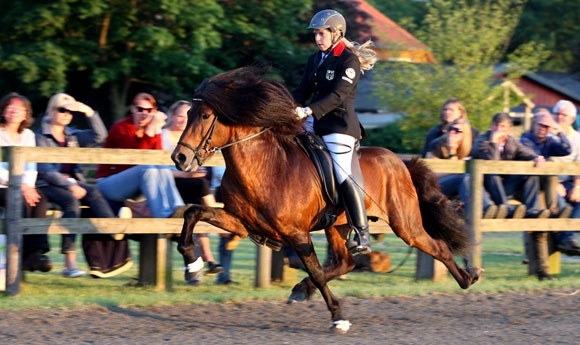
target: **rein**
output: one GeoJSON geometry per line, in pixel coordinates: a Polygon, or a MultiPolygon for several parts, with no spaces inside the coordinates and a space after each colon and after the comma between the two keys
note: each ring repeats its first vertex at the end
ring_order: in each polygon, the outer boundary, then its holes
{"type": "Polygon", "coordinates": [[[202,151],[207,154],[211,154],[239,143],[250,140],[262,134],[271,128],[267,127],[263,128],[258,132],[253,134],[247,137],[227,144],[209,149],[208,148],[211,143],[212,138],[215,128],[217,120],[217,115],[214,114],[214,118],[210,127],[204,137],[200,143],[197,148],[195,148],[187,143],[180,141],[176,144],[186,147],[194,153],[194,157],[197,162],[199,166],[202,166],[205,159],[202,154],[202,151]]]}

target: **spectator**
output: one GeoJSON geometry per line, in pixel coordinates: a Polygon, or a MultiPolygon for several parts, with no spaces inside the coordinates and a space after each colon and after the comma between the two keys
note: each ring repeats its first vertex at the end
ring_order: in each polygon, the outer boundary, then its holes
{"type": "MultiPolygon", "coordinates": [[[[427,148],[426,158],[446,159],[455,160],[467,160],[471,158],[472,140],[471,136],[473,132],[469,122],[466,117],[458,117],[450,123],[442,136],[431,141],[427,148]]],[[[462,203],[463,210],[466,211],[469,204],[470,192],[470,181],[469,174],[439,174],[439,185],[442,191],[447,197],[451,199],[459,197],[462,203]]],[[[483,218],[487,219],[494,218],[505,218],[508,210],[506,205],[495,206],[490,199],[488,193],[484,192],[483,207],[484,205],[483,218]]]]}
{"type": "MultiPolygon", "coordinates": [[[[182,199],[176,187],[171,170],[167,167],[144,165],[120,165],[100,164],[97,169],[97,187],[106,199],[119,202],[143,193],[146,198],[148,207],[154,218],[181,217],[186,208],[182,199]]],[[[161,130],[166,121],[166,115],[158,110],[156,100],[150,94],[141,93],[136,95],[130,107],[130,114],[124,119],[117,122],[111,127],[110,132],[103,146],[105,148],[140,149],[162,150],[161,130]]]]}
{"type": "MultiPolygon", "coordinates": [[[[571,149],[571,154],[560,157],[550,157],[551,161],[558,162],[576,162],[580,161],[580,134],[571,126],[575,121],[577,113],[577,109],[572,102],[565,100],[560,100],[554,105],[553,110],[554,117],[556,121],[561,127],[562,131],[570,141],[571,149]]],[[[573,208],[571,218],[580,218],[580,175],[561,175],[558,177],[560,183],[558,189],[560,207],[566,200],[573,208]]],[[[575,232],[569,231],[563,231],[556,234],[557,249],[566,255],[580,255],[580,248],[575,239],[575,232]]]]}
{"type": "MultiPolygon", "coordinates": [[[[521,136],[520,141],[523,145],[529,148],[539,155],[547,159],[554,157],[565,156],[571,154],[571,147],[570,142],[557,123],[553,119],[549,111],[536,113],[533,119],[532,129],[521,136]],[[554,134],[550,133],[552,130],[554,134]]],[[[535,231],[529,234],[530,241],[529,245],[534,247],[535,260],[538,264],[537,266],[536,275],[540,281],[545,279],[550,280],[553,278],[548,274],[548,232],[535,231]]],[[[548,188],[547,177],[541,176],[540,182],[546,196],[546,205],[551,212],[553,217],[562,217],[566,218],[570,216],[572,209],[570,206],[566,205],[560,209],[557,204],[551,205],[556,199],[556,195],[550,196],[550,188],[548,188]]]]}
{"type": "MultiPolygon", "coordinates": [[[[32,147],[36,146],[34,134],[28,127],[33,123],[31,103],[27,98],[17,93],[9,93],[0,100],[0,146],[23,146],[32,147]]],[[[34,187],[37,176],[37,163],[27,162],[25,166],[25,170],[22,177],[21,189],[23,200],[23,218],[46,218],[47,204],[46,197],[34,187]]],[[[22,270],[33,271],[49,272],[52,268],[52,262],[45,254],[50,250],[47,234],[23,235],[22,252],[22,270]]],[[[0,162],[0,206],[5,207],[6,203],[9,172],[7,162],[0,162]]]]}
{"type": "MultiPolygon", "coordinates": [[[[545,209],[539,209],[539,177],[531,175],[507,175],[485,174],[484,179],[484,188],[489,193],[492,200],[496,205],[507,205],[508,209],[507,218],[520,218],[524,216],[528,218],[547,218],[551,213],[545,209]],[[508,205],[508,197],[521,197],[515,193],[523,191],[521,199],[524,205],[508,205]]],[[[508,113],[498,113],[493,116],[491,129],[479,136],[473,147],[471,155],[473,159],[498,160],[534,160],[536,167],[545,164],[545,158],[522,144],[515,138],[509,134],[512,127],[512,121],[508,113]]]]}
{"type": "MultiPolygon", "coordinates": [[[[86,104],[76,101],[71,95],[60,93],[52,96],[48,103],[45,116],[36,135],[37,145],[45,147],[97,147],[107,138],[107,131],[98,113],[86,104]],[[73,118],[73,114],[83,115],[91,129],[79,130],[68,126],[73,118]]],[[[59,205],[63,213],[62,218],[79,218],[81,214],[80,205],[89,206],[91,214],[98,218],[114,218],[115,216],[108,203],[96,188],[87,184],[79,164],[64,164],[42,163],[38,166],[39,173],[36,185],[47,197],[51,201],[59,205]]],[[[97,278],[108,278],[122,273],[130,268],[132,264],[128,243],[124,239],[117,241],[109,235],[97,234],[87,234],[83,236],[83,247],[90,270],[90,275],[97,278]]],[[[76,234],[62,235],[61,253],[65,255],[63,276],[71,278],[82,276],[86,273],[77,267],[75,246],[76,234]]]]}
{"type": "MultiPolygon", "coordinates": [[[[189,172],[179,171],[173,167],[172,171],[176,186],[185,203],[190,204],[202,204],[211,207],[217,207],[217,203],[213,194],[211,193],[209,185],[210,181],[206,179],[207,171],[204,167],[200,167],[196,172],[189,172]]],[[[187,123],[187,113],[191,107],[191,103],[187,101],[178,101],[169,108],[168,115],[168,124],[162,131],[162,146],[164,150],[173,150],[186,127],[187,123]]],[[[210,240],[208,234],[194,234],[194,238],[198,243],[200,247],[203,260],[208,263],[208,269],[204,274],[216,274],[223,271],[222,265],[216,263],[211,251],[210,240]]],[[[231,234],[220,234],[220,236],[225,236],[229,239],[231,234]]],[[[195,284],[195,281],[190,281],[189,284],[195,284]]]]}
{"type": "MultiPolygon", "coordinates": [[[[430,129],[427,133],[425,143],[422,152],[422,157],[425,158],[430,147],[431,142],[442,136],[453,121],[459,118],[468,118],[466,110],[458,98],[448,98],[443,104],[440,111],[440,123],[430,129]]],[[[470,134],[473,143],[479,135],[479,131],[471,126],[471,136],[470,134]]]]}
{"type": "MultiPolygon", "coordinates": [[[[127,199],[141,195],[145,196],[148,208],[154,218],[182,218],[186,207],[175,185],[174,179],[170,168],[165,166],[138,165],[102,164],[98,166],[96,176],[98,189],[107,200],[118,203],[122,203],[127,199]]],[[[128,116],[112,125],[103,148],[162,150],[161,130],[166,120],[166,115],[157,109],[157,102],[152,95],[145,93],[139,93],[133,98],[128,116]]],[[[190,275],[199,274],[199,271],[193,272],[185,271],[186,281],[190,275]]]]}

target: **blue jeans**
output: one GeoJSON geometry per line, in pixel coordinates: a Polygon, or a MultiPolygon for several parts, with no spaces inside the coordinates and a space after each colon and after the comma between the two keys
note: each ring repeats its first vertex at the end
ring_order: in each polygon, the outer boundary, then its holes
{"type": "Polygon", "coordinates": [[[147,165],[138,165],[113,175],[98,180],[97,187],[106,199],[121,202],[136,195],[143,194],[147,200],[147,204],[154,218],[166,218],[172,215],[176,208],[185,205],[175,185],[174,179],[171,170],[166,167],[147,165]]]}
{"type": "Polygon", "coordinates": [[[522,200],[520,200],[526,207],[528,209],[539,209],[539,203],[540,181],[539,176],[515,175],[507,175],[503,176],[492,174],[484,175],[484,188],[489,193],[492,200],[495,204],[499,205],[508,203],[508,198],[519,191],[523,191],[522,200]]]}
{"type": "MultiPolygon", "coordinates": [[[[570,218],[576,219],[580,218],[580,202],[574,202],[570,201],[559,195],[558,196],[558,207],[561,209],[566,206],[567,203],[574,208],[570,218]]],[[[568,242],[575,242],[575,239],[577,231],[563,231],[555,233],[555,239],[558,244],[562,244],[568,242]]],[[[571,189],[575,187],[573,181],[567,181],[562,183],[566,189],[567,194],[570,193],[571,189]]]]}
{"type": "MultiPolygon", "coordinates": [[[[444,194],[450,199],[458,196],[462,202],[464,211],[467,214],[469,207],[471,195],[470,194],[470,174],[453,174],[451,175],[444,176],[438,179],[439,186],[443,194],[444,194]]],[[[484,210],[492,204],[489,194],[485,191],[483,193],[483,208],[484,210]]]]}
{"type": "MultiPolygon", "coordinates": [[[[80,205],[84,205],[89,206],[94,217],[99,218],[114,218],[115,216],[109,205],[100,192],[95,187],[79,182],[78,184],[87,191],[86,196],[80,200],[75,198],[71,192],[67,189],[51,185],[38,188],[45,194],[49,201],[53,202],[59,206],[63,213],[62,218],[79,218],[81,215],[80,205]]],[[[66,234],[62,236],[61,249],[61,253],[74,252],[75,248],[76,234],[66,234]]]]}
{"type": "Polygon", "coordinates": [[[224,283],[231,280],[231,266],[233,255],[234,250],[226,250],[226,244],[230,241],[230,237],[220,237],[219,245],[218,249],[219,255],[219,262],[223,269],[223,272],[219,273],[215,281],[219,283],[224,283]]]}

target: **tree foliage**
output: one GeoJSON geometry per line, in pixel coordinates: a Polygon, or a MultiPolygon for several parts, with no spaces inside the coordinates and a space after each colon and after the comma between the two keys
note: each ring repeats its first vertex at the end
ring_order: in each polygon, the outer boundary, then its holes
{"type": "Polygon", "coordinates": [[[513,50],[524,42],[533,41],[544,44],[551,53],[541,67],[543,70],[561,71],[580,74],[580,39],[578,35],[578,23],[580,23],[580,2],[565,0],[528,0],[523,12],[519,23],[515,30],[513,39],[508,50],[513,50]]]}
{"type": "Polygon", "coordinates": [[[124,115],[126,104],[135,92],[143,91],[153,92],[162,104],[191,95],[195,87],[204,78],[224,70],[255,62],[283,67],[281,74],[291,71],[292,67],[303,64],[303,48],[296,44],[298,31],[311,8],[311,0],[230,1],[226,0],[51,0],[20,0],[0,3],[0,20],[7,29],[0,31],[0,86],[7,91],[19,91],[38,102],[44,101],[55,92],[68,92],[79,98],[93,98],[97,104],[92,105],[106,113],[114,113],[114,119],[124,115]]]}
{"type": "MultiPolygon", "coordinates": [[[[418,152],[424,143],[424,136],[428,129],[439,122],[439,111],[442,104],[447,98],[454,97],[459,98],[466,108],[472,125],[481,129],[487,128],[492,115],[496,112],[501,111],[504,105],[503,91],[499,89],[496,77],[497,73],[496,68],[502,60],[524,4],[508,0],[487,1],[482,0],[433,0],[427,6],[428,12],[417,35],[425,44],[431,48],[438,63],[431,65],[420,65],[408,63],[383,63],[375,73],[375,89],[380,102],[389,106],[391,111],[406,113],[399,125],[404,134],[402,150],[418,152]]],[[[510,55],[511,61],[505,65],[507,78],[515,77],[526,71],[533,70],[547,55],[541,46],[532,42],[523,44],[510,55]]]]}

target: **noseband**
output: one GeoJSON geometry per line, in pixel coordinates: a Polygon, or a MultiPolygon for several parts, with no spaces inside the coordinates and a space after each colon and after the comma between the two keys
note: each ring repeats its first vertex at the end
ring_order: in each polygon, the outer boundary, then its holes
{"type": "MultiPolygon", "coordinates": [[[[204,153],[206,157],[215,152],[234,145],[254,138],[262,134],[270,128],[268,127],[262,128],[260,131],[247,137],[246,138],[229,143],[222,146],[216,147],[209,149],[208,148],[211,143],[217,120],[217,115],[212,112],[214,118],[209,129],[198,146],[195,148],[187,143],[179,140],[177,144],[185,147],[193,152],[194,158],[197,162],[198,166],[202,166],[206,158],[201,154],[204,153]]],[[[194,98],[193,101],[197,101],[201,102],[203,100],[198,98],[194,98]]]]}

